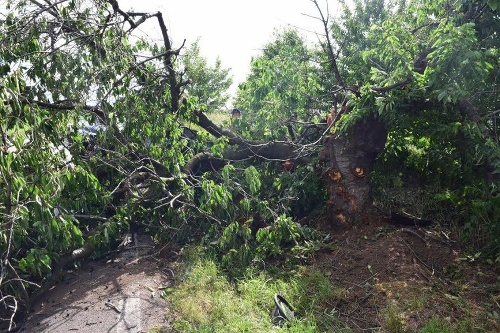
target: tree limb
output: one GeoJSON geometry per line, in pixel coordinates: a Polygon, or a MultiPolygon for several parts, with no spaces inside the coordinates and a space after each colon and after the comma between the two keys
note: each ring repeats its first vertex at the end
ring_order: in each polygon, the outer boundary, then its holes
{"type": "Polygon", "coordinates": [[[187,162],[183,169],[186,174],[195,174],[211,170],[217,170],[221,168],[226,164],[235,161],[240,161],[255,158],[259,158],[267,160],[280,161],[292,160],[298,163],[306,163],[308,159],[303,145],[285,141],[278,141],[262,142],[245,140],[228,130],[220,127],[213,123],[205,114],[200,111],[196,111],[197,121],[198,125],[217,138],[226,137],[230,145],[236,146],[236,149],[231,148],[224,151],[220,157],[215,156],[209,153],[200,153],[194,156],[191,160],[187,162]]]}
{"type": "Polygon", "coordinates": [[[128,13],[127,13],[120,9],[119,5],[117,0],[108,0],[108,1],[111,5],[114,11],[118,13],[123,16],[126,21],[130,24],[132,28],[136,28],[137,27],[136,23],[132,20],[128,13]]]}
{"type": "Polygon", "coordinates": [[[338,86],[345,86],[345,83],[341,75],[337,64],[336,57],[333,50],[333,46],[330,38],[328,24],[328,17],[329,13],[327,11],[327,17],[325,18],[322,11],[319,6],[318,2],[316,0],[312,0],[318,11],[321,17],[321,19],[325,33],[326,43],[324,46],[324,50],[328,56],[329,62],[335,76],[338,86]]]}
{"type": "MultiPolygon", "coordinates": [[[[170,54],[164,58],[164,66],[168,73],[169,84],[170,88],[171,102],[172,111],[177,112],[179,108],[179,102],[181,94],[181,85],[177,82],[176,73],[172,61],[172,55],[178,55],[181,48],[176,51],[170,54]]],[[[157,17],[158,21],[161,31],[163,39],[164,46],[167,51],[172,49],[171,43],[169,38],[167,29],[162,16],[162,12],[157,12],[155,16],[157,17]]],[[[184,41],[182,45],[186,42],[184,41]]]]}
{"type": "Polygon", "coordinates": [[[469,101],[465,99],[459,100],[456,104],[459,110],[464,117],[476,123],[479,123],[482,119],[479,113],[479,109],[476,107],[469,101]]]}
{"type": "Polygon", "coordinates": [[[372,90],[379,93],[384,93],[394,89],[397,88],[404,86],[412,82],[413,81],[413,77],[410,76],[403,80],[388,86],[382,87],[372,87],[371,90],[372,90]]]}

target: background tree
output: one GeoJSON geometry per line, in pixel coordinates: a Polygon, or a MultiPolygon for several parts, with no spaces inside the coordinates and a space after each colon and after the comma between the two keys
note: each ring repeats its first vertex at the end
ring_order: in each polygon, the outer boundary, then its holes
{"type": "Polygon", "coordinates": [[[318,102],[317,98],[319,86],[317,71],[318,67],[314,60],[312,52],[307,46],[303,38],[293,29],[276,32],[273,41],[264,46],[262,55],[252,59],[250,73],[246,81],[240,85],[235,104],[245,111],[245,115],[238,124],[238,131],[245,137],[258,137],[276,140],[296,140],[305,129],[314,121],[318,122],[318,102]],[[286,126],[275,126],[281,124],[286,126]]]}
{"type": "Polygon", "coordinates": [[[207,60],[200,55],[199,39],[189,46],[183,53],[183,63],[187,77],[190,81],[187,91],[190,96],[196,96],[200,104],[206,105],[206,111],[209,112],[219,110],[224,110],[229,99],[228,90],[232,84],[232,80],[229,76],[230,70],[222,68],[221,58],[217,58],[213,66],[208,65],[207,60]]]}

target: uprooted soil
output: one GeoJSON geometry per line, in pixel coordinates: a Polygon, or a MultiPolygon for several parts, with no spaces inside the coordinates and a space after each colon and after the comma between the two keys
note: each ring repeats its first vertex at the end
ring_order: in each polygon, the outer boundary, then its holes
{"type": "MultiPolygon", "coordinates": [[[[323,217],[310,222],[330,234],[331,240],[328,246],[314,255],[310,264],[328,276],[335,288],[333,297],[326,306],[334,308],[340,320],[354,332],[414,332],[432,318],[439,317],[451,323],[468,320],[473,333],[479,326],[484,331],[499,332],[500,294],[500,278],[498,266],[477,263],[467,259],[465,253],[456,242],[438,227],[419,228],[399,225],[379,214],[373,213],[366,218],[367,223],[340,231],[323,217]]],[[[39,302],[20,332],[80,332],[150,332],[154,327],[156,332],[173,332],[170,325],[172,319],[166,315],[168,306],[161,296],[162,289],[173,285],[173,272],[169,267],[172,258],[161,256],[160,261],[151,253],[159,253],[157,249],[146,251],[139,250],[142,244],[152,244],[149,240],[119,254],[97,262],[90,262],[71,272],[39,302]]]]}
{"type": "Polygon", "coordinates": [[[399,225],[375,212],[366,219],[368,223],[340,232],[323,220],[320,224],[326,231],[331,228],[333,238],[328,250],[323,250],[314,256],[313,265],[329,277],[333,285],[337,287],[334,298],[329,305],[335,308],[340,319],[355,332],[385,332],[389,331],[410,332],[416,331],[432,318],[440,318],[451,323],[466,321],[471,333],[480,329],[484,331],[500,332],[500,270],[498,266],[474,262],[449,235],[436,226],[421,228],[399,225]]]}

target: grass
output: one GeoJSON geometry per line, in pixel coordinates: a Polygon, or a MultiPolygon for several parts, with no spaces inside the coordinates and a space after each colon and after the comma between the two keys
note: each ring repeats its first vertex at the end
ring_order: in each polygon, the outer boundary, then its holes
{"type": "Polygon", "coordinates": [[[421,294],[419,294],[413,293],[409,295],[405,302],[405,303],[407,310],[412,311],[420,311],[426,307],[427,303],[427,297],[423,291],[421,294]]]}
{"type": "Polygon", "coordinates": [[[159,326],[157,327],[149,328],[148,333],[169,333],[170,331],[167,327],[163,327],[159,326]]]}
{"type": "MultiPolygon", "coordinates": [[[[383,290],[382,297],[377,300],[377,304],[383,305],[378,315],[378,320],[382,332],[393,333],[479,333],[494,332],[490,329],[494,326],[489,322],[487,314],[475,313],[479,309],[457,292],[457,297],[447,293],[444,285],[437,288],[424,288],[420,286],[409,287],[406,283],[397,282],[376,284],[377,291],[383,290]],[[434,310],[429,320],[429,309],[434,310]],[[456,313],[452,316],[450,309],[456,313]]],[[[446,288],[452,288],[449,283],[446,288]]]]}
{"type": "Polygon", "coordinates": [[[455,324],[451,324],[444,319],[432,319],[423,326],[419,331],[419,333],[461,333],[476,332],[471,326],[471,324],[467,321],[462,321],[455,324]]]}
{"type": "Polygon", "coordinates": [[[429,320],[419,329],[417,331],[409,329],[406,325],[406,317],[405,312],[400,309],[397,303],[390,304],[382,310],[380,315],[382,332],[391,333],[409,333],[413,332],[420,333],[467,333],[484,332],[480,327],[474,327],[471,321],[466,319],[452,324],[449,319],[436,317],[429,320]]]}
{"type": "Polygon", "coordinates": [[[391,304],[384,309],[381,313],[381,317],[382,325],[386,332],[395,333],[406,333],[405,321],[404,314],[401,312],[396,304],[391,304]]]}
{"type": "Polygon", "coordinates": [[[183,332],[222,332],[226,333],[237,332],[301,332],[305,333],[322,332],[348,332],[336,317],[335,311],[327,306],[326,300],[332,297],[335,290],[328,284],[327,279],[320,274],[303,269],[299,269],[289,278],[271,276],[265,272],[248,272],[246,276],[236,281],[230,282],[217,266],[216,262],[209,257],[201,256],[194,259],[186,260],[189,264],[177,287],[168,297],[176,314],[174,329],[183,332]],[[282,327],[274,325],[270,315],[274,307],[274,296],[277,292],[288,300],[295,309],[297,314],[297,319],[282,327]]]}
{"type": "MultiPolygon", "coordinates": [[[[228,279],[215,260],[200,247],[194,247],[184,252],[182,272],[178,277],[177,285],[166,297],[170,302],[174,316],[173,328],[177,331],[185,333],[212,332],[230,333],[243,332],[297,332],[305,333],[328,332],[352,332],[338,318],[336,311],[330,304],[332,300],[345,297],[345,290],[332,286],[324,274],[306,267],[296,267],[283,274],[273,273],[249,269],[243,277],[233,280],[228,279]],[[271,313],[274,307],[274,294],[279,294],[289,301],[295,310],[296,319],[282,327],[272,324],[271,313]]],[[[381,332],[396,333],[453,333],[488,332],[466,318],[453,324],[448,318],[436,317],[427,321],[417,330],[408,327],[407,316],[409,312],[419,312],[433,304],[427,293],[415,293],[405,288],[406,294],[399,302],[394,299],[380,310],[379,317],[381,332]]],[[[395,284],[396,293],[401,284],[395,284]]]]}
{"type": "MultiPolygon", "coordinates": [[[[185,251],[176,286],[167,296],[174,314],[173,328],[180,332],[303,332],[307,333],[324,332],[351,332],[347,325],[341,322],[332,304],[337,304],[336,300],[344,300],[349,303],[348,291],[331,284],[326,274],[308,267],[286,265],[285,272],[276,265],[268,264],[265,269],[248,268],[242,277],[230,279],[228,275],[234,277],[234,272],[223,271],[216,260],[201,247],[193,247],[185,251]],[[289,301],[296,312],[296,320],[283,327],[273,325],[271,315],[274,305],[274,294],[279,294],[289,301]]],[[[377,323],[380,332],[397,333],[457,333],[476,332],[480,333],[493,332],[492,327],[496,327],[500,317],[494,309],[483,304],[481,308],[476,306],[457,290],[456,296],[446,293],[451,287],[449,281],[445,286],[438,283],[435,288],[403,281],[379,282],[373,286],[375,291],[373,300],[379,309],[377,323]]]]}

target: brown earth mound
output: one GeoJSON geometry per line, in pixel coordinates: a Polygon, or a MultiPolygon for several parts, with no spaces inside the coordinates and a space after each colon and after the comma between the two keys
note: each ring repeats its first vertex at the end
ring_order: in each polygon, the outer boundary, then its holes
{"type": "MultiPolygon", "coordinates": [[[[399,225],[375,212],[365,220],[369,222],[341,233],[331,233],[333,239],[329,250],[324,250],[315,255],[313,265],[330,277],[333,285],[338,287],[335,298],[329,305],[335,308],[341,320],[355,332],[375,331],[380,332],[414,332],[431,319],[436,317],[443,318],[451,323],[471,319],[469,324],[474,332],[474,325],[481,325],[482,329],[500,332],[500,326],[497,315],[500,310],[500,278],[498,266],[474,263],[467,259],[458,244],[437,227],[418,228],[399,225]]],[[[322,229],[334,228],[323,222],[322,229]]]]}

